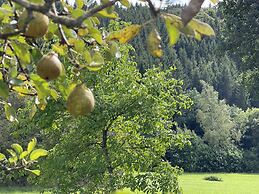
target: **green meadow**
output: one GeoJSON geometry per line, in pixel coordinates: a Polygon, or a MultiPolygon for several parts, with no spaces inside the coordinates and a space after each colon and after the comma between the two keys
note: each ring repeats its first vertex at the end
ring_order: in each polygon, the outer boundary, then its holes
{"type": "Polygon", "coordinates": [[[183,189],[184,193],[185,194],[259,194],[259,174],[238,174],[226,173],[204,174],[192,173],[190,174],[186,173],[180,177],[180,184],[183,189]],[[222,182],[211,181],[203,180],[205,179],[203,178],[208,176],[216,176],[222,179],[222,182]]]}
{"type": "MultiPolygon", "coordinates": [[[[223,173],[186,173],[180,177],[180,185],[183,189],[183,194],[259,194],[259,174],[245,174],[223,173]],[[221,178],[223,182],[210,181],[204,180],[204,178],[210,176],[215,176],[221,178]]],[[[39,192],[27,187],[23,188],[19,187],[15,187],[11,188],[4,187],[0,189],[0,194],[39,194],[39,192]]],[[[128,194],[133,192],[128,192],[128,190],[124,190],[122,193],[128,194]]],[[[143,192],[135,192],[140,194],[143,192]]],[[[47,192],[44,193],[47,194],[47,192]]]]}

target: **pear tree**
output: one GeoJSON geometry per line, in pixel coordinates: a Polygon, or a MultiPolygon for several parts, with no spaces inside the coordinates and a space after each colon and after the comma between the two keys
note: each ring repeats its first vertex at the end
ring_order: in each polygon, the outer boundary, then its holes
{"type": "MultiPolygon", "coordinates": [[[[215,36],[214,30],[209,25],[194,18],[201,8],[204,0],[191,0],[189,4],[183,9],[180,16],[164,12],[162,8],[156,8],[151,0],[144,0],[144,3],[150,8],[151,18],[142,24],[131,24],[114,29],[108,29],[101,25],[101,20],[105,18],[111,21],[120,17],[114,10],[114,6],[118,4],[127,8],[132,4],[127,0],[102,0],[98,3],[94,3],[90,1],[77,0],[73,2],[69,2],[62,0],[3,0],[0,9],[0,103],[4,108],[6,118],[11,122],[19,122],[16,116],[16,109],[12,106],[9,96],[16,95],[20,97],[28,97],[35,102],[30,107],[31,112],[30,115],[31,119],[38,110],[45,110],[51,100],[57,100],[61,98],[66,101],[68,112],[74,117],[89,117],[94,110],[95,105],[101,102],[94,98],[97,91],[92,92],[90,86],[86,85],[87,74],[97,71],[97,76],[99,70],[106,68],[106,64],[115,58],[120,58],[120,51],[122,46],[138,35],[140,31],[152,24],[154,28],[150,33],[148,37],[147,44],[150,54],[158,58],[163,55],[163,49],[160,44],[161,40],[159,33],[156,29],[155,25],[157,19],[163,19],[166,26],[169,38],[169,46],[173,46],[177,41],[181,34],[200,40],[205,36],[215,36]]],[[[5,155],[1,153],[0,158],[6,170],[11,170],[17,167],[27,169],[30,162],[24,162],[23,158],[17,157],[14,162],[6,159],[5,155]]],[[[107,136],[107,131],[103,129],[103,137],[107,136]]],[[[13,151],[9,153],[11,157],[15,157],[13,151]]],[[[211,0],[214,4],[218,0],[211,0]]],[[[106,151],[104,148],[104,155],[106,151]]]]}

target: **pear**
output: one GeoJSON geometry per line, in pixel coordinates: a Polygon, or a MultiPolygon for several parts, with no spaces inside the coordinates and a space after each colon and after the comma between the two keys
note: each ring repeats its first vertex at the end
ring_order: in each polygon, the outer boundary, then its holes
{"type": "MultiPolygon", "coordinates": [[[[33,12],[32,14],[33,18],[29,23],[25,32],[25,36],[30,37],[36,38],[43,37],[47,32],[48,31],[49,19],[47,16],[41,13],[37,12],[33,12]]],[[[23,30],[24,24],[28,16],[28,14],[26,10],[20,15],[18,22],[18,27],[21,31],[22,28],[23,30]]]]}
{"type": "Polygon", "coordinates": [[[48,81],[56,79],[60,76],[63,70],[63,66],[59,59],[58,60],[58,56],[55,52],[51,52],[48,54],[43,56],[40,60],[37,65],[37,74],[42,78],[48,81]]]}
{"type": "Polygon", "coordinates": [[[78,84],[73,90],[68,97],[67,102],[67,109],[70,114],[74,116],[83,116],[88,114],[93,111],[95,104],[95,100],[93,94],[89,88],[88,88],[83,84],[78,84]]]}

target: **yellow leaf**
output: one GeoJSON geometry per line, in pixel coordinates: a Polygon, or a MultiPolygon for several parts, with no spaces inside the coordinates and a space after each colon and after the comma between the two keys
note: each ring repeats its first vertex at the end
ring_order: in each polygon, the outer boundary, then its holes
{"type": "MultiPolygon", "coordinates": [[[[196,19],[192,19],[186,26],[184,26],[182,20],[181,22],[181,18],[175,15],[166,13],[167,14],[163,14],[163,18],[164,18],[166,22],[166,26],[175,26],[181,32],[189,36],[192,36],[196,38],[200,35],[213,36],[215,36],[215,33],[211,26],[208,24],[200,21],[196,19]],[[199,35],[198,34],[197,36],[197,32],[199,32],[199,35]]],[[[171,35],[168,32],[169,36],[171,35]]],[[[170,30],[170,27],[169,28],[170,30]]]]}
{"type": "Polygon", "coordinates": [[[199,41],[201,41],[202,37],[200,33],[196,31],[195,32],[194,30],[195,34],[194,38],[199,41]]]}
{"type": "Polygon", "coordinates": [[[59,54],[60,55],[64,56],[66,52],[65,51],[64,49],[66,49],[64,45],[57,44],[53,44],[55,45],[52,45],[52,50],[59,54]]]}
{"type": "Polygon", "coordinates": [[[106,9],[104,9],[102,10],[98,12],[97,11],[97,16],[109,18],[114,19],[118,18],[118,14],[116,12],[108,13],[106,9]]]}
{"type": "Polygon", "coordinates": [[[173,24],[175,23],[172,23],[170,19],[166,18],[165,19],[166,27],[169,38],[169,44],[170,46],[176,44],[176,43],[178,40],[180,36],[180,34],[179,29],[173,24]]]}
{"type": "Polygon", "coordinates": [[[19,93],[19,95],[23,96],[28,95],[34,95],[34,93],[29,89],[25,86],[13,86],[13,88],[11,88],[19,93]]]}
{"type": "Polygon", "coordinates": [[[162,51],[160,43],[161,43],[161,38],[158,32],[155,29],[151,31],[148,36],[147,40],[147,44],[148,50],[151,54],[152,55],[156,57],[161,57],[163,55],[163,51],[162,51]]]}
{"type": "Polygon", "coordinates": [[[88,34],[89,32],[87,28],[83,28],[85,29],[79,29],[78,32],[79,37],[80,36],[84,36],[88,34]]]}
{"type": "Polygon", "coordinates": [[[117,40],[121,43],[126,43],[136,36],[140,31],[142,26],[140,25],[134,24],[129,26],[128,26],[118,31],[114,32],[112,32],[109,36],[108,34],[107,40],[117,40]]]}
{"type": "Polygon", "coordinates": [[[219,2],[219,0],[209,0],[214,4],[215,4],[219,2]]]}
{"type": "Polygon", "coordinates": [[[120,3],[124,6],[128,8],[131,6],[130,2],[127,0],[120,0],[120,3]]]}
{"type": "Polygon", "coordinates": [[[188,26],[195,30],[196,31],[203,35],[210,36],[215,36],[215,33],[211,26],[208,24],[200,21],[196,19],[191,20],[188,24],[188,26]]]}

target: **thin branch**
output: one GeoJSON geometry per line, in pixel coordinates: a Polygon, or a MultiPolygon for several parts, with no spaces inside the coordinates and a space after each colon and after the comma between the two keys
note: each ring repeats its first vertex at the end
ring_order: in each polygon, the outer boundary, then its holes
{"type": "Polygon", "coordinates": [[[92,9],[87,13],[81,16],[77,19],[80,24],[82,24],[84,20],[92,16],[98,12],[108,7],[110,7],[114,5],[115,3],[119,1],[120,0],[113,0],[111,1],[106,2],[108,3],[103,4],[92,9]]]}
{"type": "Polygon", "coordinates": [[[113,5],[120,0],[115,0],[109,1],[106,3],[96,7],[92,9],[88,12],[81,16],[75,19],[65,16],[59,16],[54,13],[49,11],[51,7],[53,2],[55,2],[55,0],[49,0],[50,2],[43,5],[39,5],[34,3],[32,3],[26,0],[10,0],[28,9],[33,11],[37,11],[42,13],[46,15],[55,23],[61,24],[66,26],[70,28],[75,27],[85,27],[83,24],[84,20],[92,16],[98,12],[104,9],[113,5]]]}
{"type": "Polygon", "coordinates": [[[41,5],[27,1],[28,0],[9,0],[12,1],[20,5],[28,10],[40,12],[44,14],[46,14],[51,9],[52,5],[56,0],[47,0],[45,1],[46,3],[42,5],[41,5]]]}
{"type": "Polygon", "coordinates": [[[1,61],[2,68],[1,73],[2,71],[3,80],[6,81],[5,79],[7,78],[5,76],[6,72],[4,66],[4,61],[6,53],[7,46],[8,42],[7,39],[5,39],[3,51],[3,53],[1,61]]]}
{"type": "Polygon", "coordinates": [[[104,155],[108,164],[108,171],[111,175],[113,172],[113,168],[111,162],[111,161],[108,150],[107,146],[108,134],[109,129],[112,125],[113,123],[116,119],[117,118],[113,118],[113,120],[108,122],[108,123],[104,130],[103,129],[102,144],[102,149],[104,153],[104,155]]]}
{"type": "Polygon", "coordinates": [[[25,76],[28,81],[31,79],[29,77],[23,68],[19,58],[16,53],[14,49],[11,44],[8,44],[8,46],[14,54],[15,57],[17,61],[18,67],[21,71],[23,73],[24,73],[25,76]]]}
{"type": "Polygon", "coordinates": [[[157,17],[159,12],[160,11],[156,9],[151,1],[152,0],[146,0],[148,3],[149,9],[150,7],[151,14],[155,17],[157,17]]]}
{"type": "Polygon", "coordinates": [[[32,161],[28,162],[25,166],[24,164],[18,165],[11,167],[5,166],[4,164],[0,164],[0,167],[4,170],[9,171],[16,170],[25,169],[29,167],[33,164],[37,162],[38,161],[32,161]]]}
{"type": "MultiPolygon", "coordinates": [[[[61,24],[58,24],[58,28],[61,35],[61,42],[66,44],[68,47],[69,48],[71,46],[68,41],[64,32],[61,24]]],[[[53,11],[56,16],[58,16],[58,14],[55,3],[53,3],[52,6],[53,11]]]]}

